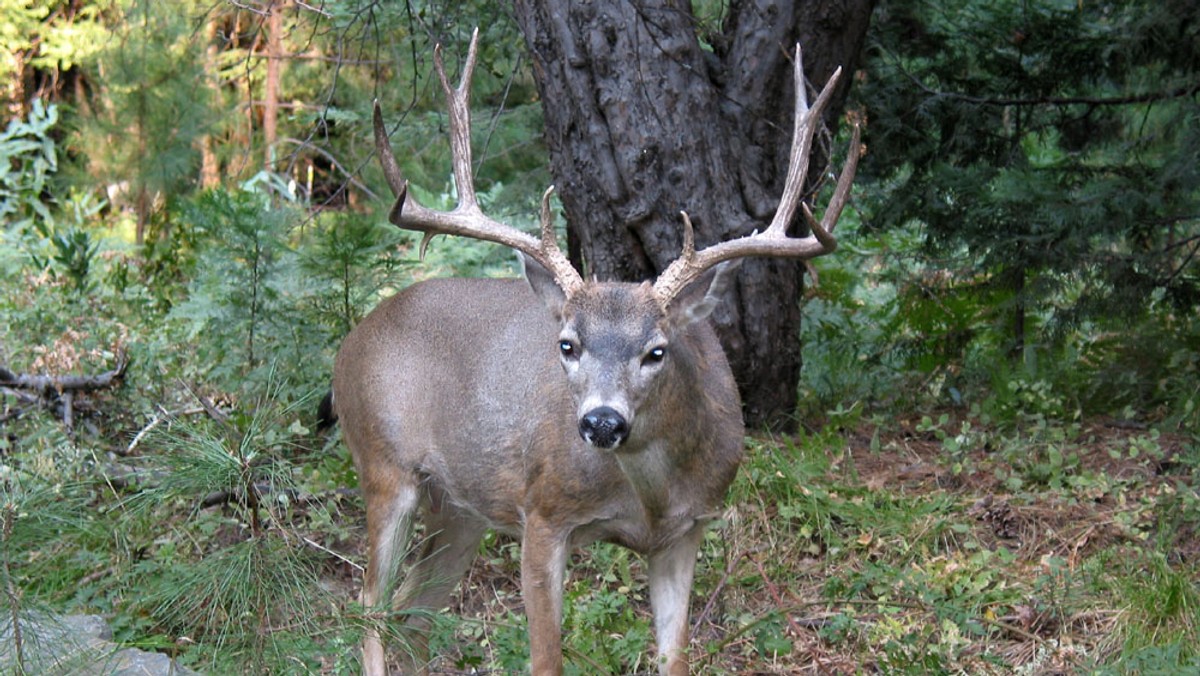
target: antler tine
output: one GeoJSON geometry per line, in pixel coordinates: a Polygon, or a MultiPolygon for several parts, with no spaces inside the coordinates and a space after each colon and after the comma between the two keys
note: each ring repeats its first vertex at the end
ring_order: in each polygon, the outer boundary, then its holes
{"type": "Polygon", "coordinates": [[[446,97],[450,119],[450,135],[453,170],[459,201],[451,212],[433,210],[420,204],[409,191],[393,152],[377,102],[374,117],[374,133],[377,150],[387,181],[397,199],[389,215],[389,221],[400,227],[425,233],[419,249],[422,257],[431,238],[437,234],[455,235],[495,242],[527,254],[553,274],[558,284],[569,295],[582,286],[582,279],[557,244],[550,215],[549,202],[552,188],[543,196],[541,237],[536,237],[485,216],[479,207],[473,181],[470,136],[469,90],[471,78],[476,61],[479,31],[476,27],[457,87],[451,85],[447,77],[439,44],[434,51],[434,65],[446,97]]]}
{"type": "MultiPolygon", "coordinates": [[[[686,242],[684,253],[669,265],[656,282],[654,288],[662,304],[666,305],[685,287],[715,265],[736,258],[755,256],[792,258],[804,260],[832,252],[837,244],[832,232],[849,196],[861,149],[859,126],[855,123],[849,154],[838,181],[834,194],[821,222],[817,222],[808,207],[801,201],[814,136],[842,72],[841,67],[836,70],[822,89],[811,107],[808,103],[800,47],[797,43],[794,65],[795,111],[788,172],[779,205],[771,223],[765,231],[714,245],[697,252],[690,252],[686,242]],[[802,238],[789,238],[786,231],[798,208],[802,210],[813,233],[802,238]]],[[[685,239],[690,239],[691,221],[685,221],[685,239]]]]}
{"type": "Polygon", "coordinates": [[[543,248],[557,247],[557,239],[555,234],[553,216],[551,206],[551,198],[555,189],[552,184],[544,191],[541,202],[540,215],[540,222],[541,244],[543,248]]]}
{"type": "Polygon", "coordinates": [[[852,138],[845,165],[839,177],[833,194],[820,222],[817,222],[807,204],[801,204],[807,222],[815,237],[829,248],[828,254],[836,248],[836,241],[832,233],[849,198],[853,180],[862,151],[861,146],[861,127],[856,120],[853,124],[852,138]]]}
{"type": "Polygon", "coordinates": [[[774,217],[767,231],[784,237],[786,228],[790,224],[801,201],[807,175],[808,162],[815,133],[820,126],[823,112],[830,99],[842,72],[840,66],[835,70],[811,108],[807,107],[806,85],[803,73],[800,48],[797,44],[794,76],[796,92],[796,111],[793,124],[793,142],[789,158],[789,165],[784,189],[774,217]]]}
{"type": "Polygon", "coordinates": [[[458,86],[453,88],[449,83],[445,69],[441,43],[434,46],[434,65],[448,104],[450,119],[450,137],[453,169],[460,208],[471,209],[478,204],[473,182],[472,150],[470,140],[470,84],[477,56],[478,27],[473,33],[466,60],[463,65],[458,86]]]}
{"type": "Polygon", "coordinates": [[[378,99],[375,99],[373,107],[373,119],[374,139],[382,168],[386,179],[394,195],[402,200],[407,190],[407,183],[396,159],[383,121],[381,109],[378,99]]]}

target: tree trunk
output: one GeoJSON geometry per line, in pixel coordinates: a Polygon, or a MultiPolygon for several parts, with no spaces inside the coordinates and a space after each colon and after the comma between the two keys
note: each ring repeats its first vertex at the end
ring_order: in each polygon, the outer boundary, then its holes
{"type": "Polygon", "coordinates": [[[282,42],[282,0],[276,0],[267,7],[267,68],[263,114],[263,128],[265,148],[264,167],[267,171],[273,171],[275,166],[281,57],[283,53],[282,42]]]}
{"type": "MultiPolygon", "coordinates": [[[[219,16],[214,12],[208,18],[205,25],[205,67],[206,85],[212,89],[214,100],[219,102],[221,96],[218,63],[219,51],[217,43],[218,25],[219,16]]],[[[203,189],[217,188],[220,183],[220,166],[214,147],[214,142],[211,134],[205,133],[196,140],[201,153],[200,184],[203,189]]]]}
{"type": "MultiPolygon", "coordinates": [[[[689,212],[699,247],[764,229],[774,212],[786,173],[793,109],[791,54],[797,41],[803,40],[806,74],[818,89],[840,63],[852,74],[875,0],[733,0],[720,32],[703,36],[713,51],[704,51],[697,37],[697,21],[687,4],[678,0],[646,0],[636,3],[564,3],[553,0],[515,0],[516,15],[533,58],[533,70],[545,109],[545,133],[554,176],[567,214],[570,244],[578,243],[584,275],[632,281],[656,277],[679,253],[682,243],[681,210],[689,212]]],[[[755,259],[744,262],[737,283],[714,318],[741,389],[747,422],[754,427],[793,428],[801,361],[799,335],[802,265],[793,261],[755,259]]],[[[827,156],[820,147],[813,149],[811,180],[820,180],[827,156]]],[[[837,121],[851,77],[846,76],[826,120],[837,121]]]]}
{"type": "MultiPolygon", "coordinates": [[[[144,244],[146,232],[149,224],[151,204],[151,198],[144,174],[139,173],[134,180],[136,224],[135,229],[135,242],[139,247],[144,244]]],[[[146,95],[138,95],[136,101],[135,114],[137,141],[136,156],[140,162],[146,161],[148,156],[147,127],[146,95]]]]}
{"type": "Polygon", "coordinates": [[[15,49],[11,55],[12,64],[11,69],[13,73],[3,87],[8,90],[4,96],[8,103],[6,113],[7,119],[25,119],[30,113],[27,96],[28,63],[25,50],[15,49]]]}

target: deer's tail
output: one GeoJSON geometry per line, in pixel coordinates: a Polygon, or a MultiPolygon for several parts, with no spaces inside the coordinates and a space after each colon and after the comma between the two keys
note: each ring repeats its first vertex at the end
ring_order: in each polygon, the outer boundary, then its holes
{"type": "Polygon", "coordinates": [[[333,392],[331,389],[322,399],[318,405],[317,416],[317,432],[323,432],[331,428],[337,423],[338,417],[335,409],[333,392]]]}

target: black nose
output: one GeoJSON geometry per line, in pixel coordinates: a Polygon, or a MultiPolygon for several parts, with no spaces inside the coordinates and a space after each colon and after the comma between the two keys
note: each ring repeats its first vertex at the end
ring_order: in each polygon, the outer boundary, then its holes
{"type": "Polygon", "coordinates": [[[581,418],[579,424],[579,431],[582,438],[591,445],[609,450],[615,448],[625,441],[629,432],[629,426],[625,419],[615,410],[607,406],[601,406],[590,411],[581,418]]]}

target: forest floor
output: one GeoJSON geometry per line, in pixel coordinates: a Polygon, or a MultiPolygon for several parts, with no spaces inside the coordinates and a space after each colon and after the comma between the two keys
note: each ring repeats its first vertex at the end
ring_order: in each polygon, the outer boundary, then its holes
{"type": "MultiPolygon", "coordinates": [[[[1200,621],[1196,573],[1200,557],[1193,443],[1186,437],[1148,431],[1145,427],[1109,419],[996,434],[951,417],[889,420],[886,431],[861,423],[848,430],[753,440],[723,520],[707,537],[693,592],[691,660],[694,673],[1058,673],[1103,670],[1118,658],[1150,660],[1142,673],[1153,673],[1153,664],[1192,664],[1200,621]]],[[[650,615],[641,560],[616,547],[598,545],[573,553],[567,586],[563,650],[580,673],[653,673],[650,615]]],[[[443,620],[432,638],[435,673],[503,673],[518,666],[525,651],[517,543],[491,539],[451,602],[450,613],[467,621],[443,620]]],[[[360,573],[345,565],[330,583],[354,595],[360,573]]]]}

